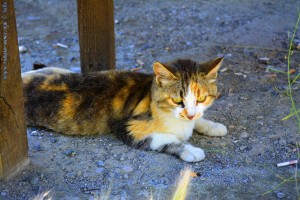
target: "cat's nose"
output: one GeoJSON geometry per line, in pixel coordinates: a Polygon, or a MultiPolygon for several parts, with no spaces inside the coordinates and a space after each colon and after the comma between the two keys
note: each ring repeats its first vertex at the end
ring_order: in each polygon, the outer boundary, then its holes
{"type": "Polygon", "coordinates": [[[191,120],[196,116],[194,115],[191,115],[187,116],[188,119],[191,120]]]}

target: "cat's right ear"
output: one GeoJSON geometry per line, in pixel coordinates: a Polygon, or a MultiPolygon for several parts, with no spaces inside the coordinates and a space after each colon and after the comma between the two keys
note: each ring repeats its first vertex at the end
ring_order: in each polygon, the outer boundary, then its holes
{"type": "Polygon", "coordinates": [[[169,70],[162,64],[158,62],[155,62],[153,66],[154,73],[156,74],[156,81],[158,85],[165,85],[174,81],[178,78],[169,70]]]}

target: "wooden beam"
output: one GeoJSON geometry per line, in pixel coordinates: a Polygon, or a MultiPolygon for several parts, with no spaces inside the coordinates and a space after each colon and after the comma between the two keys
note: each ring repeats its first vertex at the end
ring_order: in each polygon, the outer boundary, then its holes
{"type": "Polygon", "coordinates": [[[114,5],[113,0],[77,0],[78,17],[79,39],[80,49],[81,69],[82,73],[102,70],[115,69],[115,50],[114,27],[114,5]]]}
{"type": "Polygon", "coordinates": [[[15,14],[14,9],[14,0],[0,0],[0,179],[9,179],[26,165],[29,163],[28,154],[28,148],[25,122],[24,117],[23,88],[22,87],[20,65],[18,45],[15,14]]]}

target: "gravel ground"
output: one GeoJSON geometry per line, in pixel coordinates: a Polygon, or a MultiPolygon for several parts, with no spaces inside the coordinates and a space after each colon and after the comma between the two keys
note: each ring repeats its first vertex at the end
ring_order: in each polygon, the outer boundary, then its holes
{"type": "MultiPolygon", "coordinates": [[[[286,95],[287,81],[286,74],[276,73],[271,69],[287,70],[287,44],[296,23],[299,1],[288,0],[284,1],[258,0],[246,1],[228,0],[224,1],[210,0],[196,1],[188,0],[184,1],[174,0],[165,1],[153,0],[117,0],[115,4],[115,26],[117,69],[129,70],[141,66],[143,72],[150,72],[152,63],[157,60],[163,62],[179,58],[189,58],[199,61],[204,61],[225,54],[225,62],[219,77],[220,97],[207,113],[207,118],[223,123],[229,128],[229,134],[221,138],[212,138],[195,133],[191,139],[191,143],[204,149],[207,157],[203,162],[189,164],[169,155],[132,149],[110,135],[86,137],[67,137],[43,129],[27,128],[31,164],[15,178],[6,182],[0,182],[0,199],[32,199],[43,192],[51,191],[45,199],[95,199],[110,190],[109,199],[150,199],[151,194],[157,199],[170,199],[178,176],[186,165],[202,175],[192,180],[187,199],[297,199],[297,190],[294,177],[296,166],[277,168],[276,163],[297,159],[297,149],[296,145],[299,140],[296,119],[285,121],[280,120],[290,112],[290,102],[286,95]],[[269,58],[267,61],[259,58],[269,58]]],[[[76,0],[15,0],[19,38],[19,44],[28,49],[20,55],[23,72],[30,70],[34,62],[65,68],[79,68],[79,53],[76,10],[76,0]],[[57,42],[68,45],[68,49],[55,46],[57,42]]],[[[294,50],[291,65],[296,71],[292,76],[300,72],[300,51],[294,50]]],[[[293,88],[294,97],[300,104],[300,83],[294,83],[293,88]]]]}

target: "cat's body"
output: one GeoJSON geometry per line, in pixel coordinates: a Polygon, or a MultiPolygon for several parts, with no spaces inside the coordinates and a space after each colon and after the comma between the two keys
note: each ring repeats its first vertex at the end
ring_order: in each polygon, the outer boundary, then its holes
{"type": "Polygon", "coordinates": [[[205,134],[215,136],[221,136],[226,134],[227,130],[224,125],[205,120],[202,117],[204,110],[211,105],[217,95],[217,89],[215,82],[217,72],[223,59],[217,59],[208,63],[198,64],[189,60],[178,60],[165,66],[158,62],[154,64],[154,75],[133,72],[109,71],[84,74],[71,73],[70,71],[56,68],[47,68],[22,74],[25,98],[25,109],[27,125],[45,127],[55,131],[70,135],[86,135],[112,132],[129,145],[138,148],[155,150],[177,155],[182,159],[189,162],[201,161],[205,156],[202,149],[194,147],[187,142],[194,129],[205,134]]]}

